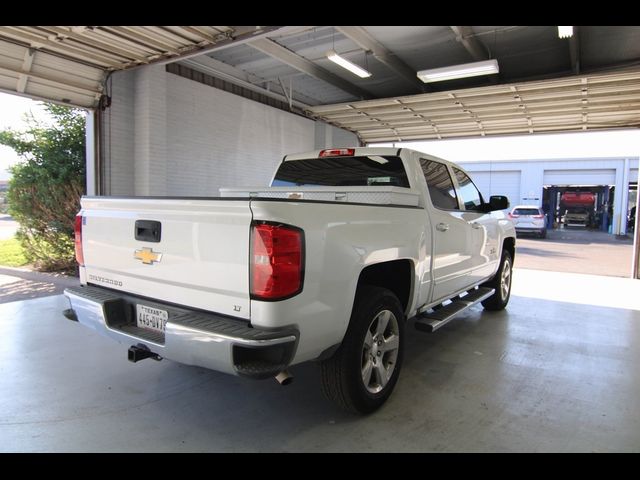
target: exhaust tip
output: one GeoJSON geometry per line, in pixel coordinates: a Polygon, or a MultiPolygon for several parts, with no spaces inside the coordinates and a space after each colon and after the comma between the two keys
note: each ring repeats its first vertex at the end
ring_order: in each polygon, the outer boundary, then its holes
{"type": "Polygon", "coordinates": [[[275,378],[277,382],[281,385],[285,386],[291,384],[294,378],[287,370],[285,370],[276,375],[275,378]]]}

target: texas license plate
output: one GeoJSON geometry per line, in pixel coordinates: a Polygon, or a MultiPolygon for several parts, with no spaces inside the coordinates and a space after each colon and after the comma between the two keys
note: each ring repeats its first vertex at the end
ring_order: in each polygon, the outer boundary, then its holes
{"type": "Polygon", "coordinates": [[[164,334],[167,320],[168,320],[168,313],[167,311],[148,306],[137,304],[136,307],[137,327],[164,334]]]}

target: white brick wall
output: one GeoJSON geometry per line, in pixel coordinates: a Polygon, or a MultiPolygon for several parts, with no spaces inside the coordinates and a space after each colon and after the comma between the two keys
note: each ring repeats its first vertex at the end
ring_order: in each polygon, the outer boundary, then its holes
{"type": "Polygon", "coordinates": [[[104,177],[103,184],[106,189],[105,194],[116,195],[131,195],[134,191],[134,147],[135,143],[133,122],[134,114],[134,71],[124,73],[117,73],[112,76],[112,105],[102,115],[103,124],[101,133],[103,149],[102,156],[104,163],[103,173],[104,177]]]}
{"type": "Polygon", "coordinates": [[[285,154],[332,146],[336,147],[357,145],[356,136],[328,125],[317,128],[314,121],[166,72],[163,66],[154,66],[113,75],[113,103],[103,116],[105,120],[106,194],[129,195],[217,196],[221,186],[267,185],[275,168],[285,154]],[[335,146],[327,136],[334,137],[342,144],[335,146]]]}

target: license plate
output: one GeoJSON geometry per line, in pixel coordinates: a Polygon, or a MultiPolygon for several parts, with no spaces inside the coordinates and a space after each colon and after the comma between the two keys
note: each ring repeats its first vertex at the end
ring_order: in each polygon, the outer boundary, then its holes
{"type": "Polygon", "coordinates": [[[164,334],[167,320],[168,320],[168,313],[167,311],[148,306],[137,304],[136,307],[137,327],[164,334]]]}

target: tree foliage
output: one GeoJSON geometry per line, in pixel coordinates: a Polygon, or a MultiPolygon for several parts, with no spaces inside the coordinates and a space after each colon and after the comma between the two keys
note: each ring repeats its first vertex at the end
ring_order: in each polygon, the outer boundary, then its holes
{"type": "Polygon", "coordinates": [[[82,110],[46,103],[45,108],[52,120],[51,125],[38,121],[31,114],[27,118],[28,129],[22,132],[7,130],[0,132],[0,143],[15,149],[21,160],[11,168],[12,177],[7,194],[10,213],[20,225],[17,236],[24,248],[28,260],[41,270],[68,270],[74,268],[74,218],[80,207],[80,197],[85,191],[85,114],[82,110]]]}

